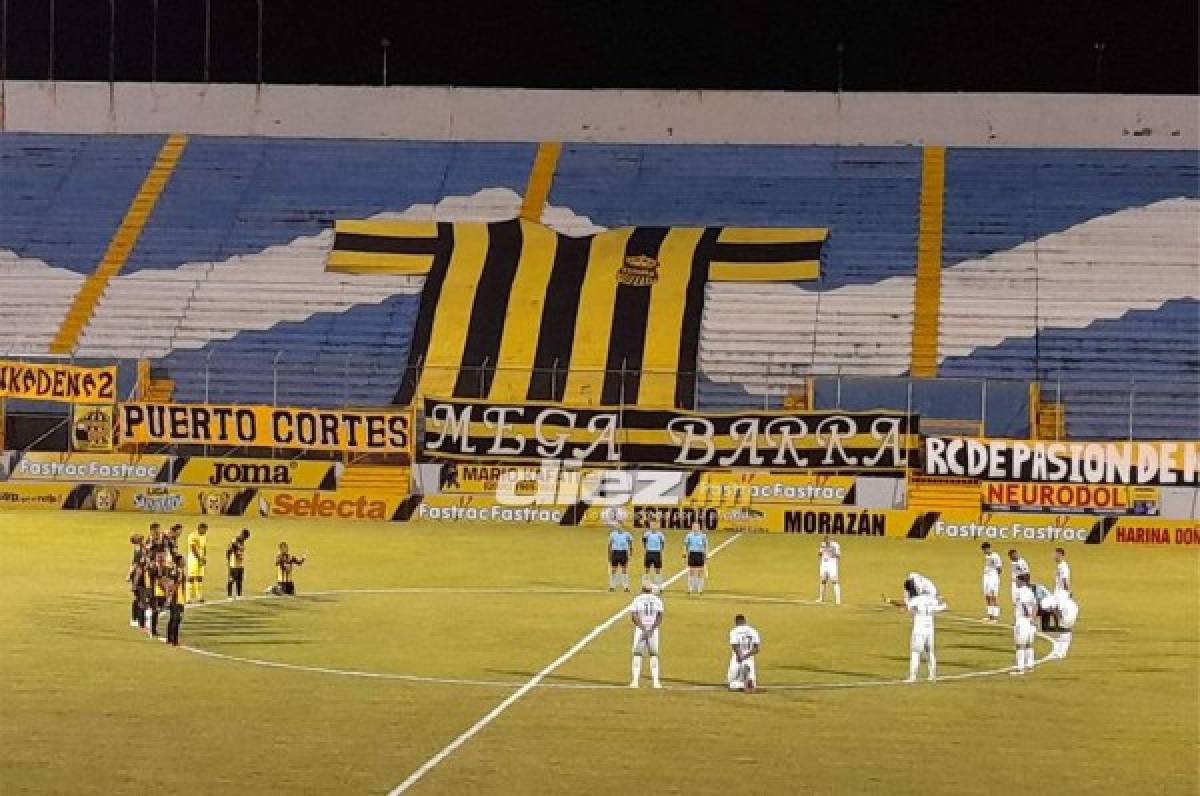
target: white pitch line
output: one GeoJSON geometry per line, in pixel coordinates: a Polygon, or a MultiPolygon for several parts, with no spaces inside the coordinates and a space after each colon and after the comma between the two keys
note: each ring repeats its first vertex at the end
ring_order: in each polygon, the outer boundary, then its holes
{"type": "MultiPolygon", "coordinates": [[[[564,653],[536,674],[516,691],[500,703],[418,768],[401,783],[389,791],[388,796],[396,796],[407,791],[428,773],[533,689],[545,678],[573,657],[589,643],[629,614],[627,605],[615,613],[584,636],[564,653]]],[[[741,532],[723,542],[711,551],[710,558],[741,537],[741,532]]],[[[668,579],[663,587],[668,587],[688,572],[686,567],[668,579]]]]}
{"type": "MultiPolygon", "coordinates": [[[[260,658],[247,658],[183,644],[179,649],[206,657],[271,669],[310,672],[314,674],[438,684],[442,686],[472,686],[490,688],[511,688],[521,683],[509,680],[482,680],[464,677],[440,677],[429,675],[407,675],[400,672],[367,671],[288,663],[260,658]]],[[[420,586],[388,588],[338,588],[306,593],[312,595],[351,594],[419,594],[438,593],[461,594],[607,594],[606,588],[465,588],[420,586]]],[[[860,680],[838,683],[778,683],[763,690],[828,690],[850,688],[875,688],[885,686],[905,686],[906,680],[860,680]]],[[[792,605],[822,605],[814,600],[790,598],[757,597],[747,594],[709,594],[709,599],[744,600],[792,605]]],[[[618,683],[553,683],[540,682],[537,687],[567,690],[591,690],[626,689],[618,683]]],[[[1015,670],[1017,666],[1005,666],[1000,669],[985,669],[938,677],[940,681],[967,680],[974,677],[991,677],[1015,670]]],[[[273,594],[255,594],[237,601],[229,597],[191,605],[193,611],[207,606],[258,600],[293,599],[277,597],[273,594]]],[[[1009,627],[978,618],[948,615],[941,618],[945,621],[999,628],[1009,627]]],[[[725,686],[698,686],[694,684],[667,686],[663,689],[684,692],[711,692],[725,690],[725,686]]],[[[1039,631],[1037,637],[1054,645],[1054,639],[1039,631]]],[[[1053,660],[1047,653],[1035,663],[1039,665],[1053,660]]]]}

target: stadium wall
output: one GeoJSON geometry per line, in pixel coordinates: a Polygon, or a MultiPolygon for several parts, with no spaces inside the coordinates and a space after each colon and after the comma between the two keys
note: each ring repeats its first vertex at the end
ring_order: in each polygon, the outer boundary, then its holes
{"type": "Polygon", "coordinates": [[[939,145],[963,147],[1054,147],[1154,149],[1195,149],[1200,142],[1196,97],[1175,96],[887,93],[797,93],[742,91],[529,90],[444,87],[357,87],[0,81],[0,131],[72,133],[182,133],[215,135],[475,141],[536,141],[555,139],[583,142],[708,143],[795,143],[855,145],[939,145]]]}

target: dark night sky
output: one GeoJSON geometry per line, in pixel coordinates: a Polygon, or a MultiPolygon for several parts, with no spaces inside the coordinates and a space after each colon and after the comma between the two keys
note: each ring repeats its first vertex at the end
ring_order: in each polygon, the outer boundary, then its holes
{"type": "MultiPolygon", "coordinates": [[[[207,0],[211,8],[211,80],[222,82],[255,81],[257,4],[264,8],[263,78],[272,83],[379,84],[382,37],[390,37],[390,83],[546,87],[738,88],[832,90],[838,82],[837,43],[844,43],[843,87],[849,90],[1041,91],[1197,94],[1197,3],[1193,0],[1143,0],[1139,2],[995,2],[980,0],[696,1],[688,3],[595,1],[529,3],[380,0],[207,0]],[[1096,41],[1105,43],[1099,81],[1096,76],[1096,41]]],[[[50,61],[50,8],[54,8],[54,78],[68,80],[108,79],[109,0],[0,0],[6,10],[5,72],[9,78],[46,78],[50,61]]],[[[110,0],[115,3],[115,79],[143,82],[152,78],[153,8],[158,7],[157,80],[198,81],[203,78],[205,0],[110,0]]]]}

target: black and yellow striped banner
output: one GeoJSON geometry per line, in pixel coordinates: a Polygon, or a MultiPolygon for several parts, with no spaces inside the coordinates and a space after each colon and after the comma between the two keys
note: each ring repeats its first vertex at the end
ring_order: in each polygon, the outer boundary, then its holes
{"type": "Polygon", "coordinates": [[[519,403],[425,398],[422,453],[430,458],[512,461],[562,460],[604,464],[622,462],[687,468],[746,467],[874,472],[904,468],[919,448],[919,417],[895,412],[782,412],[702,413],[665,409],[579,407],[552,403],[519,403]]]}
{"type": "Polygon", "coordinates": [[[585,406],[692,407],[705,283],[713,281],[797,281],[817,279],[826,229],[711,227],[625,227],[585,237],[568,237],[527,219],[490,223],[447,223],[392,221],[338,221],[328,268],[335,271],[427,275],[409,359],[408,377],[395,399],[406,405],[419,396],[436,395],[504,401],[558,401],[585,406]]]}

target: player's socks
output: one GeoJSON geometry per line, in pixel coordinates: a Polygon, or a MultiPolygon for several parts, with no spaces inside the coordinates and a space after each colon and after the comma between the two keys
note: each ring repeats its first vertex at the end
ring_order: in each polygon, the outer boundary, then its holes
{"type": "Polygon", "coordinates": [[[910,657],[909,680],[912,681],[916,679],[920,661],[920,653],[914,651],[910,653],[910,657]]]}
{"type": "Polygon", "coordinates": [[[637,687],[641,672],[642,660],[640,655],[634,655],[632,662],[632,672],[631,687],[637,687]]]}
{"type": "Polygon", "coordinates": [[[650,672],[651,674],[653,687],[657,688],[661,687],[659,677],[659,660],[657,656],[650,656],[650,672]]]}
{"type": "Polygon", "coordinates": [[[696,579],[697,583],[697,587],[696,589],[697,593],[703,593],[704,589],[704,584],[705,580],[703,576],[698,575],[696,579]]]}
{"type": "Polygon", "coordinates": [[[1023,672],[1025,667],[1024,664],[1025,659],[1024,654],[1025,651],[1022,649],[1016,649],[1016,670],[1019,672],[1023,672]]]}
{"type": "Polygon", "coordinates": [[[608,587],[610,591],[615,590],[616,580],[616,574],[611,572],[609,576],[608,587]]]}
{"type": "Polygon", "coordinates": [[[1025,651],[1026,659],[1026,668],[1030,669],[1034,668],[1035,664],[1035,654],[1034,649],[1030,648],[1025,651]]]}
{"type": "Polygon", "coordinates": [[[654,581],[655,585],[661,589],[663,582],[662,576],[661,572],[654,574],[654,581]]]}
{"type": "Polygon", "coordinates": [[[687,577],[687,584],[688,593],[694,592],[695,588],[695,577],[693,574],[689,573],[687,577]]]}
{"type": "Polygon", "coordinates": [[[825,585],[823,581],[819,587],[819,592],[817,600],[819,602],[823,602],[825,593],[825,585]]]}
{"type": "Polygon", "coordinates": [[[836,583],[833,585],[834,590],[835,604],[841,604],[841,595],[840,584],[836,583]]]}
{"type": "Polygon", "coordinates": [[[931,682],[936,680],[936,669],[937,667],[935,655],[931,652],[928,656],[928,678],[931,682]]]}

